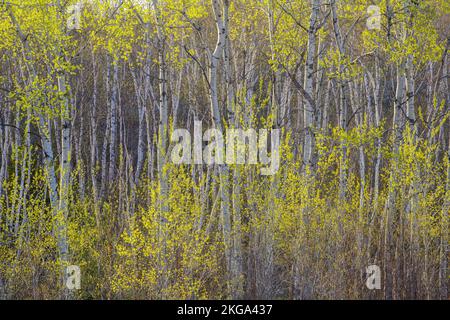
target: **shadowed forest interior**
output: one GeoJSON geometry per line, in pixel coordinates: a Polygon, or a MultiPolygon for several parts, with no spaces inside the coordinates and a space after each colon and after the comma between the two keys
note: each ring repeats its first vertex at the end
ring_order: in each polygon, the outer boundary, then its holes
{"type": "Polygon", "coordinates": [[[448,233],[450,202],[450,1],[442,0],[89,0],[8,0],[0,2],[0,299],[448,299],[448,233]],[[180,127],[193,135],[196,121],[204,128],[225,133],[228,129],[280,131],[279,148],[274,148],[269,134],[266,156],[279,155],[279,168],[270,175],[260,174],[263,164],[207,163],[176,164],[173,160],[176,143],[171,134],[180,127]],[[66,267],[74,265],[81,269],[81,289],[68,291],[66,267]],[[373,264],[381,268],[381,287],[377,290],[368,290],[366,269],[373,264]]]}

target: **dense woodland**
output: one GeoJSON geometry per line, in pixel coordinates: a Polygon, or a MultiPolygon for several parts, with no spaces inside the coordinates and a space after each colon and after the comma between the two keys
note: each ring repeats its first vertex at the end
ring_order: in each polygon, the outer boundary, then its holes
{"type": "Polygon", "coordinates": [[[165,0],[131,1],[8,0],[0,2],[0,299],[448,299],[448,235],[450,200],[450,1],[444,0],[165,0]],[[280,168],[274,175],[260,175],[260,164],[176,164],[171,161],[173,129],[184,128],[193,133],[195,121],[202,121],[203,129],[214,128],[223,131],[229,128],[281,129],[280,168]],[[81,290],[70,291],[65,286],[66,266],[77,265],[81,270],[81,290]],[[381,267],[381,290],[368,290],[366,268],[372,264],[381,267]],[[368,10],[369,5],[377,5],[380,12],[368,10]]]}

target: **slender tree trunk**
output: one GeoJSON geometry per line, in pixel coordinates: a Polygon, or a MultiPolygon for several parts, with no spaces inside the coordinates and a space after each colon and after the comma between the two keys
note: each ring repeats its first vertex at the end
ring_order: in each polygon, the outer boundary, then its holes
{"type": "MultiPolygon", "coordinates": [[[[219,63],[222,57],[228,38],[228,31],[223,18],[228,14],[228,1],[224,1],[224,6],[222,9],[218,0],[211,0],[213,10],[218,34],[215,50],[211,56],[210,75],[210,88],[211,110],[214,127],[223,133],[223,126],[221,120],[221,115],[219,107],[218,92],[218,71],[219,63]]],[[[236,292],[234,286],[236,283],[233,278],[236,273],[234,269],[238,264],[233,260],[235,259],[231,229],[230,201],[229,182],[229,167],[225,164],[218,164],[218,172],[220,179],[221,205],[222,217],[222,226],[225,248],[225,255],[229,286],[229,297],[235,297],[241,293],[236,292]]]]}
{"type": "Polygon", "coordinates": [[[166,170],[166,156],[168,144],[167,138],[168,134],[168,101],[167,74],[166,53],[165,49],[166,43],[166,39],[165,32],[163,28],[163,22],[158,0],[152,0],[155,12],[155,17],[157,28],[159,76],[159,125],[158,134],[157,157],[157,163],[159,175],[159,180],[160,196],[159,204],[161,227],[162,232],[159,236],[162,243],[162,255],[160,259],[162,270],[162,275],[160,280],[162,288],[167,288],[168,275],[167,274],[168,271],[166,235],[166,215],[169,209],[167,204],[168,198],[168,178],[166,170]]]}
{"type": "Polygon", "coordinates": [[[440,258],[439,265],[439,293],[440,299],[444,300],[448,300],[448,284],[449,280],[448,273],[448,269],[449,237],[448,239],[449,226],[450,196],[450,133],[449,136],[449,144],[447,154],[448,154],[447,171],[446,192],[444,204],[442,212],[441,221],[441,229],[440,250],[439,254],[440,258]]]}
{"type": "MultiPolygon", "coordinates": [[[[305,70],[304,88],[306,92],[310,97],[314,97],[314,69],[316,54],[316,40],[319,21],[319,16],[321,1],[319,0],[311,0],[311,13],[308,32],[308,40],[305,70]]],[[[305,139],[303,151],[303,162],[306,168],[310,167],[312,159],[314,140],[314,132],[315,106],[307,99],[305,99],[304,108],[304,121],[305,139]]]]}
{"type": "Polygon", "coordinates": [[[398,171],[398,158],[400,144],[402,140],[402,120],[404,112],[403,107],[405,99],[405,74],[404,63],[401,63],[401,65],[397,67],[397,82],[396,97],[394,105],[393,130],[393,145],[392,150],[394,157],[392,161],[393,165],[390,178],[389,186],[389,190],[386,209],[385,222],[384,252],[385,272],[385,298],[390,301],[393,297],[393,270],[394,272],[392,257],[392,253],[394,249],[393,236],[393,221],[396,210],[396,195],[397,195],[395,183],[398,171]]]}
{"type": "MultiPolygon", "coordinates": [[[[61,149],[60,172],[59,195],[59,210],[57,218],[57,229],[56,227],[60,259],[64,269],[69,260],[69,252],[67,236],[67,224],[69,205],[69,190],[71,170],[71,123],[69,117],[70,112],[69,107],[69,102],[67,98],[64,98],[64,109],[62,113],[62,120],[61,149]]],[[[66,87],[66,81],[63,75],[58,78],[58,83],[59,91],[67,96],[66,87]]],[[[64,279],[66,279],[66,275],[64,271],[64,279]]],[[[66,298],[68,293],[66,291],[66,298]]]]}
{"type": "MultiPolygon", "coordinates": [[[[111,140],[111,99],[106,99],[107,114],[106,121],[106,127],[104,133],[102,148],[101,157],[101,198],[104,198],[106,194],[108,186],[108,171],[107,162],[108,144],[111,140]]],[[[111,65],[109,57],[107,55],[106,60],[107,60],[106,65],[106,74],[104,77],[106,88],[106,94],[108,98],[111,93],[111,87],[110,83],[111,83],[110,77],[111,73],[111,65]]]]}
{"type": "Polygon", "coordinates": [[[110,105],[111,109],[110,119],[111,123],[110,128],[111,132],[109,154],[109,178],[108,180],[110,184],[114,181],[116,172],[116,166],[117,142],[118,136],[117,132],[118,126],[118,118],[119,106],[118,102],[119,96],[119,61],[115,60],[112,62],[113,75],[111,93],[111,101],[110,105]]]}
{"type": "MultiPolygon", "coordinates": [[[[233,232],[232,237],[232,255],[230,265],[231,271],[232,291],[234,300],[243,298],[244,289],[243,288],[244,283],[242,251],[241,216],[241,187],[240,168],[236,166],[233,173],[232,201],[233,211],[232,227],[233,232]]],[[[234,95],[233,76],[231,58],[231,45],[229,37],[229,0],[223,0],[224,10],[223,27],[225,30],[225,42],[223,48],[224,64],[227,99],[227,108],[229,116],[229,124],[237,128],[240,128],[241,115],[235,107],[234,100],[234,95]]]]}
{"type": "MultiPolygon", "coordinates": [[[[343,130],[347,131],[347,109],[346,84],[345,86],[346,79],[338,79],[339,89],[339,94],[340,98],[339,103],[339,127],[343,130]]],[[[341,155],[339,177],[340,199],[343,200],[345,199],[347,186],[347,147],[342,143],[341,150],[342,154],[341,155]]],[[[346,54],[345,49],[338,18],[337,11],[336,0],[331,0],[331,10],[332,14],[333,26],[335,36],[340,55],[340,59],[344,58],[346,54]]],[[[339,68],[339,72],[342,78],[345,72],[345,66],[340,63],[339,68]]]]}
{"type": "MultiPolygon", "coordinates": [[[[61,173],[60,194],[58,194],[58,186],[54,163],[55,159],[53,149],[51,137],[51,122],[44,113],[39,113],[39,128],[44,161],[49,187],[50,202],[54,212],[55,222],[54,231],[56,235],[59,255],[63,269],[67,263],[68,249],[66,231],[67,226],[64,214],[60,214],[67,211],[67,198],[65,198],[66,192],[68,185],[68,178],[70,175],[69,158],[70,160],[70,124],[63,123],[62,141],[64,153],[61,156],[61,173]],[[61,194],[65,197],[60,199],[61,194]]],[[[31,56],[32,51],[29,46],[27,38],[23,33],[9,4],[7,6],[8,13],[13,23],[25,49],[25,61],[30,71],[29,77],[33,80],[36,79],[37,75],[32,62],[31,56]]],[[[58,79],[58,90],[66,95],[65,79],[63,74],[58,79]]],[[[68,111],[68,104],[66,99],[65,107],[64,114],[68,111]]],[[[61,270],[63,275],[62,279],[65,280],[65,269],[61,270]]],[[[65,116],[62,121],[68,121],[65,116]]],[[[65,289],[62,293],[66,294],[65,289]]]]}
{"type": "Polygon", "coordinates": [[[97,180],[98,159],[97,132],[97,120],[96,116],[97,110],[98,88],[98,75],[97,66],[95,58],[95,55],[92,51],[92,59],[93,81],[93,85],[92,106],[90,109],[90,170],[91,181],[92,187],[92,191],[94,199],[95,206],[97,206],[98,191],[97,180]]]}
{"type": "MultiPolygon", "coordinates": [[[[141,87],[138,83],[138,78],[135,70],[132,69],[131,72],[135,89],[138,108],[138,119],[139,123],[138,134],[138,143],[137,158],[135,174],[134,179],[134,183],[138,184],[139,180],[143,167],[145,156],[145,127],[145,100],[143,92],[141,87]]],[[[141,82],[141,77],[139,77],[139,81],[141,82]]]]}

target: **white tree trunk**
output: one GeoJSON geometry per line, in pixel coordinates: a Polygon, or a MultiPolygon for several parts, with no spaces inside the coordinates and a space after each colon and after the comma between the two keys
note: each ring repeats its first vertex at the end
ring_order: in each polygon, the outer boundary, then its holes
{"type": "Polygon", "coordinates": [[[119,61],[115,60],[113,62],[113,73],[111,97],[111,105],[110,103],[111,110],[110,119],[111,123],[110,127],[111,133],[110,139],[109,160],[109,183],[113,182],[115,178],[116,170],[116,164],[117,144],[118,114],[118,96],[119,94],[118,90],[119,81],[118,77],[119,69],[119,61]]]}
{"type": "MultiPolygon", "coordinates": [[[[138,109],[138,118],[139,122],[138,135],[138,146],[136,167],[134,179],[134,184],[138,184],[141,173],[143,168],[143,164],[145,159],[145,132],[146,134],[145,127],[146,129],[145,122],[146,118],[145,117],[145,100],[141,85],[139,84],[137,76],[136,71],[132,69],[131,72],[135,89],[137,101],[138,109]]],[[[143,79],[139,76],[139,82],[143,79]]]]}
{"type": "MultiPolygon", "coordinates": [[[[70,113],[68,99],[64,98],[65,101],[64,106],[65,110],[63,110],[62,115],[61,153],[60,168],[59,199],[59,208],[57,218],[57,228],[56,228],[60,258],[63,266],[65,268],[68,261],[69,247],[68,249],[67,234],[68,204],[69,200],[69,190],[71,170],[71,123],[69,117],[68,119],[70,113]]],[[[58,79],[58,83],[59,91],[66,94],[66,82],[65,78],[62,74],[58,79]]]]}
{"type": "MultiPolygon", "coordinates": [[[[228,31],[224,21],[224,15],[228,10],[228,1],[224,1],[224,6],[222,9],[219,0],[211,0],[213,10],[218,34],[215,50],[211,56],[210,75],[210,86],[211,114],[215,128],[223,133],[223,128],[219,106],[217,81],[219,61],[221,60],[225,47],[228,35],[228,31]]],[[[233,253],[233,241],[231,231],[230,198],[229,185],[229,170],[227,164],[219,164],[218,168],[220,180],[221,204],[222,218],[222,226],[225,248],[225,254],[228,276],[228,281],[232,284],[229,290],[230,297],[234,297],[240,293],[235,292],[233,285],[236,279],[232,279],[236,273],[233,269],[237,264],[233,261],[235,257],[233,253]]]]}
{"type": "Polygon", "coordinates": [[[159,75],[159,124],[158,133],[157,156],[157,164],[159,175],[159,184],[160,192],[159,196],[160,222],[162,226],[161,230],[163,230],[159,236],[161,240],[163,248],[163,252],[160,261],[162,269],[162,275],[160,281],[160,286],[166,289],[168,280],[167,276],[168,264],[167,266],[166,237],[165,225],[166,223],[166,215],[169,209],[167,204],[168,196],[168,177],[165,169],[166,163],[166,158],[168,143],[168,102],[167,73],[168,75],[165,53],[166,39],[165,32],[163,28],[163,22],[158,0],[152,0],[153,7],[155,11],[155,16],[158,41],[158,53],[159,75]]]}
{"type": "Polygon", "coordinates": [[[442,212],[441,221],[441,232],[440,247],[439,280],[439,289],[440,299],[444,300],[448,299],[448,269],[449,237],[448,238],[449,227],[450,193],[450,133],[449,136],[449,144],[447,153],[448,159],[447,170],[446,193],[442,212]]]}
{"type": "MultiPolygon", "coordinates": [[[[314,97],[314,69],[316,53],[316,34],[318,29],[320,8],[321,0],[311,0],[311,13],[308,34],[308,41],[306,57],[304,89],[310,97],[314,97]]],[[[314,106],[309,99],[305,99],[304,108],[304,122],[305,140],[303,150],[303,162],[306,168],[311,166],[312,155],[313,151],[314,127],[314,116],[316,111],[314,106]]]]}

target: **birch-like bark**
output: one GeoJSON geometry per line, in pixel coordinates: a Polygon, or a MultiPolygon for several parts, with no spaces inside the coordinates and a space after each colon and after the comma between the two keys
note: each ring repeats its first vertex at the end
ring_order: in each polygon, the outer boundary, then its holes
{"type": "MultiPolygon", "coordinates": [[[[346,79],[338,79],[339,89],[339,97],[340,95],[339,104],[339,127],[343,130],[347,131],[347,109],[346,84],[345,86],[346,79]]],[[[347,185],[347,147],[342,143],[341,148],[342,155],[341,153],[339,176],[339,189],[340,187],[339,195],[341,200],[345,200],[347,185]]],[[[345,57],[346,52],[345,51],[343,39],[341,29],[340,29],[337,11],[336,1],[332,0],[330,3],[331,7],[333,26],[334,33],[336,41],[339,51],[341,59],[345,57]]],[[[339,69],[340,77],[344,76],[345,66],[340,62],[339,69]]]]}
{"type": "MultiPolygon", "coordinates": [[[[60,73],[57,79],[58,90],[62,95],[63,102],[61,106],[61,148],[60,169],[59,198],[59,213],[57,219],[57,234],[59,253],[63,269],[63,283],[65,286],[67,275],[66,270],[65,269],[69,263],[69,248],[67,236],[67,225],[69,210],[69,191],[71,172],[71,121],[70,117],[71,113],[71,108],[67,84],[66,75],[64,70],[58,70],[60,73]]],[[[66,299],[71,297],[71,292],[70,292],[64,288],[63,294],[66,299]]],[[[65,22],[64,17],[57,16],[61,19],[61,28],[65,29],[65,22]]],[[[58,0],[58,6],[62,12],[63,8],[60,0],[58,0]]],[[[60,53],[60,59],[64,61],[65,57],[60,53]]]]}
{"type": "MultiPolygon", "coordinates": [[[[308,32],[308,41],[306,59],[305,69],[304,90],[310,97],[314,96],[314,63],[316,55],[316,41],[318,25],[321,0],[311,0],[311,13],[308,32]]],[[[303,161],[305,168],[309,168],[312,164],[312,159],[314,140],[314,132],[315,105],[313,105],[309,99],[305,99],[304,106],[304,126],[305,136],[303,152],[303,161]]]]}
{"type": "MultiPolygon", "coordinates": [[[[68,205],[69,199],[69,190],[71,170],[71,123],[69,117],[70,112],[69,108],[70,108],[68,99],[64,96],[64,102],[61,123],[62,121],[61,148],[60,173],[59,194],[59,212],[57,218],[57,235],[60,258],[64,268],[68,262],[69,249],[68,245],[67,234],[68,205]]],[[[58,79],[58,90],[65,95],[67,95],[66,88],[66,81],[64,75],[60,75],[58,79]]],[[[66,278],[66,274],[64,269],[64,281],[66,278]]]]}
{"type": "Polygon", "coordinates": [[[166,214],[169,210],[167,202],[168,198],[168,179],[166,171],[166,158],[168,143],[167,139],[168,133],[168,116],[167,67],[165,54],[166,39],[161,12],[160,4],[158,0],[152,0],[153,8],[155,12],[155,16],[157,32],[158,50],[159,78],[159,123],[158,134],[157,157],[157,164],[159,176],[160,199],[159,202],[161,230],[160,238],[163,246],[162,253],[160,257],[160,262],[162,270],[162,276],[160,280],[160,284],[162,288],[167,288],[167,273],[168,268],[166,254],[166,232],[165,228],[166,220],[166,214]]]}
{"type": "Polygon", "coordinates": [[[403,107],[405,99],[405,72],[404,63],[402,63],[397,68],[397,81],[396,96],[394,106],[393,129],[393,144],[392,151],[394,155],[393,161],[393,166],[390,177],[389,186],[389,190],[386,209],[385,218],[384,252],[385,274],[385,286],[384,291],[386,300],[391,300],[393,297],[393,270],[392,253],[394,250],[394,245],[392,240],[393,236],[393,219],[395,214],[396,206],[395,206],[397,191],[396,193],[395,181],[398,170],[398,161],[397,157],[402,139],[402,120],[404,112],[403,107]]]}
{"type": "MultiPolygon", "coordinates": [[[[330,3],[334,35],[338,48],[340,56],[339,61],[339,73],[340,77],[337,81],[339,88],[339,97],[338,112],[339,128],[344,131],[347,131],[348,124],[347,123],[347,113],[348,109],[347,96],[347,89],[345,76],[345,67],[341,61],[345,56],[346,54],[344,46],[344,42],[341,29],[339,24],[336,1],[332,0],[330,3]]],[[[341,140],[341,151],[339,169],[339,200],[343,203],[345,202],[347,193],[347,165],[348,158],[346,145],[341,140]]],[[[338,214],[338,228],[340,239],[337,246],[339,251],[344,250],[343,246],[345,234],[344,235],[343,217],[345,213],[345,209],[341,208],[338,214]]],[[[338,265],[341,270],[343,267],[343,258],[339,256],[339,260],[338,265]]],[[[338,282],[342,287],[344,281],[342,277],[338,277],[338,282]]],[[[338,292],[338,297],[342,293],[338,292]]]]}
{"type": "MultiPolygon", "coordinates": [[[[240,168],[236,166],[233,173],[232,199],[233,213],[232,226],[229,227],[233,230],[232,241],[231,273],[232,281],[231,286],[234,300],[243,298],[243,281],[244,277],[243,272],[242,247],[241,220],[241,187],[240,168]]],[[[223,49],[225,77],[227,98],[226,102],[229,119],[229,124],[237,128],[241,127],[240,126],[241,115],[236,108],[234,102],[234,95],[233,76],[231,58],[231,45],[229,37],[229,12],[230,0],[223,0],[223,27],[225,30],[225,37],[223,49]]]]}
{"type": "Polygon", "coordinates": [[[441,228],[439,257],[439,298],[443,300],[448,300],[448,263],[449,243],[449,239],[448,235],[449,231],[449,223],[450,201],[450,133],[449,135],[449,144],[447,153],[448,159],[447,168],[447,172],[446,191],[443,209],[442,208],[441,224],[441,228]]]}
{"type": "MultiPolygon", "coordinates": [[[[102,146],[101,153],[101,187],[100,198],[104,198],[107,190],[108,180],[108,173],[107,160],[108,146],[111,139],[110,134],[111,136],[111,99],[106,98],[106,103],[107,112],[106,123],[106,127],[104,133],[102,146]]],[[[111,87],[110,83],[111,67],[110,59],[107,55],[106,60],[106,75],[104,75],[105,86],[107,98],[111,93],[111,87]]]]}
{"type": "MultiPolygon", "coordinates": [[[[145,156],[145,119],[145,100],[144,95],[142,91],[142,86],[138,82],[138,77],[135,70],[131,69],[131,73],[135,89],[138,108],[138,119],[139,123],[138,134],[138,143],[137,158],[135,174],[134,179],[134,184],[138,184],[139,180],[143,167],[145,156]]],[[[142,83],[142,78],[143,77],[139,76],[139,82],[142,83]]]]}
{"type": "Polygon", "coordinates": [[[94,53],[92,49],[92,59],[93,81],[93,86],[92,105],[90,109],[90,172],[92,188],[92,195],[93,193],[95,207],[97,207],[97,203],[98,197],[99,192],[97,184],[97,172],[98,162],[97,129],[97,120],[96,116],[97,110],[98,88],[98,71],[94,53]]]}
{"type": "MultiPolygon", "coordinates": [[[[440,255],[439,270],[439,287],[440,299],[444,300],[448,300],[448,283],[449,279],[448,268],[449,240],[449,223],[450,201],[450,134],[449,132],[447,156],[448,158],[447,169],[446,196],[442,212],[441,223],[440,255]]],[[[447,106],[450,106],[450,80],[448,77],[449,62],[450,58],[446,55],[443,65],[443,76],[447,76],[444,82],[444,87],[447,93],[446,102],[447,106]]],[[[450,39],[448,37],[447,48],[450,46],[450,39]]]]}
{"type": "MultiPolygon", "coordinates": [[[[373,75],[369,72],[367,72],[368,79],[372,89],[374,110],[373,112],[374,116],[373,118],[375,127],[379,128],[381,124],[381,117],[382,107],[380,101],[380,93],[381,81],[379,63],[379,59],[377,55],[375,58],[375,75],[373,75]]],[[[377,138],[375,143],[377,152],[376,155],[373,178],[374,179],[373,186],[373,195],[372,199],[373,209],[374,213],[376,210],[376,206],[378,202],[380,181],[380,171],[382,150],[381,149],[381,138],[377,138]]],[[[373,216],[369,218],[372,220],[373,216]]]]}
{"type": "MultiPolygon", "coordinates": [[[[10,147],[10,128],[7,124],[9,120],[9,112],[5,112],[0,115],[0,120],[3,125],[0,128],[0,143],[2,146],[1,154],[0,173],[0,198],[3,194],[3,183],[8,177],[8,151],[10,147]]],[[[0,203],[0,222],[1,220],[1,215],[3,214],[2,207],[3,203],[0,203]]],[[[4,102],[1,99],[0,102],[4,102]]]]}
{"type": "Polygon", "coordinates": [[[144,109],[146,121],[147,154],[147,176],[150,181],[152,181],[154,177],[154,144],[154,140],[152,136],[153,132],[156,132],[155,128],[157,123],[156,118],[156,111],[155,111],[158,107],[158,102],[156,99],[151,81],[151,68],[152,60],[151,49],[150,28],[151,26],[149,22],[148,27],[146,42],[147,49],[144,70],[145,77],[144,80],[144,100],[146,104],[144,109]],[[147,105],[150,104],[151,111],[148,110],[147,105]]]}
{"type": "MultiPolygon", "coordinates": [[[[373,261],[371,250],[372,234],[374,226],[374,221],[375,215],[378,211],[379,186],[380,184],[380,171],[382,151],[381,148],[381,137],[377,137],[375,142],[376,152],[376,157],[374,166],[373,181],[373,193],[371,203],[371,213],[368,217],[368,233],[366,243],[368,261],[373,261]]],[[[373,107],[374,105],[373,116],[374,126],[379,129],[380,123],[381,111],[380,96],[380,89],[381,83],[379,67],[378,56],[375,56],[375,75],[373,75],[369,72],[366,73],[368,80],[366,84],[366,88],[367,94],[373,96],[373,107]]]]}
{"type": "MultiPolygon", "coordinates": [[[[78,192],[81,199],[84,200],[85,196],[86,180],[86,164],[83,158],[82,151],[83,145],[82,147],[85,128],[85,124],[83,114],[83,104],[80,107],[80,122],[78,135],[77,139],[73,143],[75,150],[75,161],[78,171],[78,192]]],[[[74,119],[71,124],[71,128],[74,128],[74,119]]],[[[71,105],[76,105],[76,102],[71,102],[71,105]]],[[[76,130],[72,129],[75,135],[76,130]]],[[[72,118],[75,119],[75,117],[72,118]]]]}
{"type": "Polygon", "coordinates": [[[406,72],[405,70],[406,78],[406,100],[407,98],[406,105],[406,112],[407,120],[409,124],[411,131],[411,135],[412,133],[415,137],[417,133],[416,117],[415,106],[415,86],[414,71],[413,56],[408,54],[406,65],[406,72]]]}
{"type": "MultiPolygon", "coordinates": [[[[54,163],[55,160],[51,138],[51,121],[42,113],[39,114],[39,126],[44,162],[46,170],[49,187],[49,195],[51,205],[54,211],[55,223],[55,229],[59,254],[63,269],[67,262],[68,248],[66,234],[66,230],[67,226],[64,217],[60,218],[60,212],[66,211],[67,207],[67,198],[59,199],[57,178],[54,163]]],[[[15,27],[25,49],[25,61],[31,73],[30,76],[33,81],[36,77],[36,72],[34,68],[30,54],[32,52],[30,48],[26,37],[23,33],[9,4],[8,3],[7,10],[12,22],[15,27]]],[[[68,160],[70,156],[70,141],[64,140],[64,152],[61,156],[61,167],[62,173],[69,172],[68,164],[68,160]]],[[[70,139],[70,125],[66,127],[64,125],[62,135],[63,139],[70,139]]],[[[60,92],[66,92],[64,79],[58,78],[58,88],[60,92]]],[[[64,189],[68,185],[67,174],[61,174],[61,185],[64,189]]],[[[65,278],[65,268],[62,271],[64,281],[65,278]]],[[[66,294],[65,289],[62,293],[66,294]]]]}
{"type": "MultiPolygon", "coordinates": [[[[409,257],[409,262],[410,266],[407,270],[407,278],[410,289],[411,298],[415,298],[416,276],[416,258],[419,247],[419,244],[415,235],[418,231],[417,214],[418,200],[418,190],[420,182],[416,180],[420,175],[416,168],[416,171],[413,179],[409,187],[409,194],[410,194],[406,212],[409,214],[409,227],[410,235],[409,240],[410,244],[409,257]]],[[[413,55],[409,54],[406,59],[405,70],[406,100],[406,120],[409,125],[410,133],[414,142],[416,141],[418,133],[417,130],[415,106],[415,87],[413,55]]],[[[408,15],[408,26],[405,31],[405,38],[412,37],[413,21],[413,15],[407,5],[405,5],[405,10],[408,15]]],[[[429,89],[429,95],[433,95],[429,89]]]]}
{"type": "MultiPolygon", "coordinates": [[[[215,49],[211,56],[210,75],[210,89],[211,113],[214,127],[223,133],[223,128],[219,106],[218,93],[218,71],[219,63],[224,52],[228,36],[228,31],[225,25],[224,16],[228,10],[229,1],[225,1],[222,9],[219,0],[211,0],[213,10],[216,24],[217,34],[217,41],[215,49]]],[[[230,298],[240,294],[234,290],[235,279],[232,279],[236,272],[232,268],[238,265],[234,262],[233,245],[231,230],[230,199],[229,184],[229,167],[225,164],[218,164],[218,172],[220,179],[221,205],[222,217],[222,226],[225,248],[225,254],[228,277],[228,281],[230,285],[229,290],[230,298]]]]}
{"type": "Polygon", "coordinates": [[[109,159],[109,183],[113,182],[115,178],[116,170],[116,166],[117,142],[118,136],[117,132],[118,126],[118,117],[119,107],[118,103],[119,95],[118,89],[119,83],[119,62],[115,58],[112,63],[113,75],[111,93],[111,99],[110,106],[111,110],[110,117],[111,124],[110,125],[111,134],[110,138],[109,159]]]}

